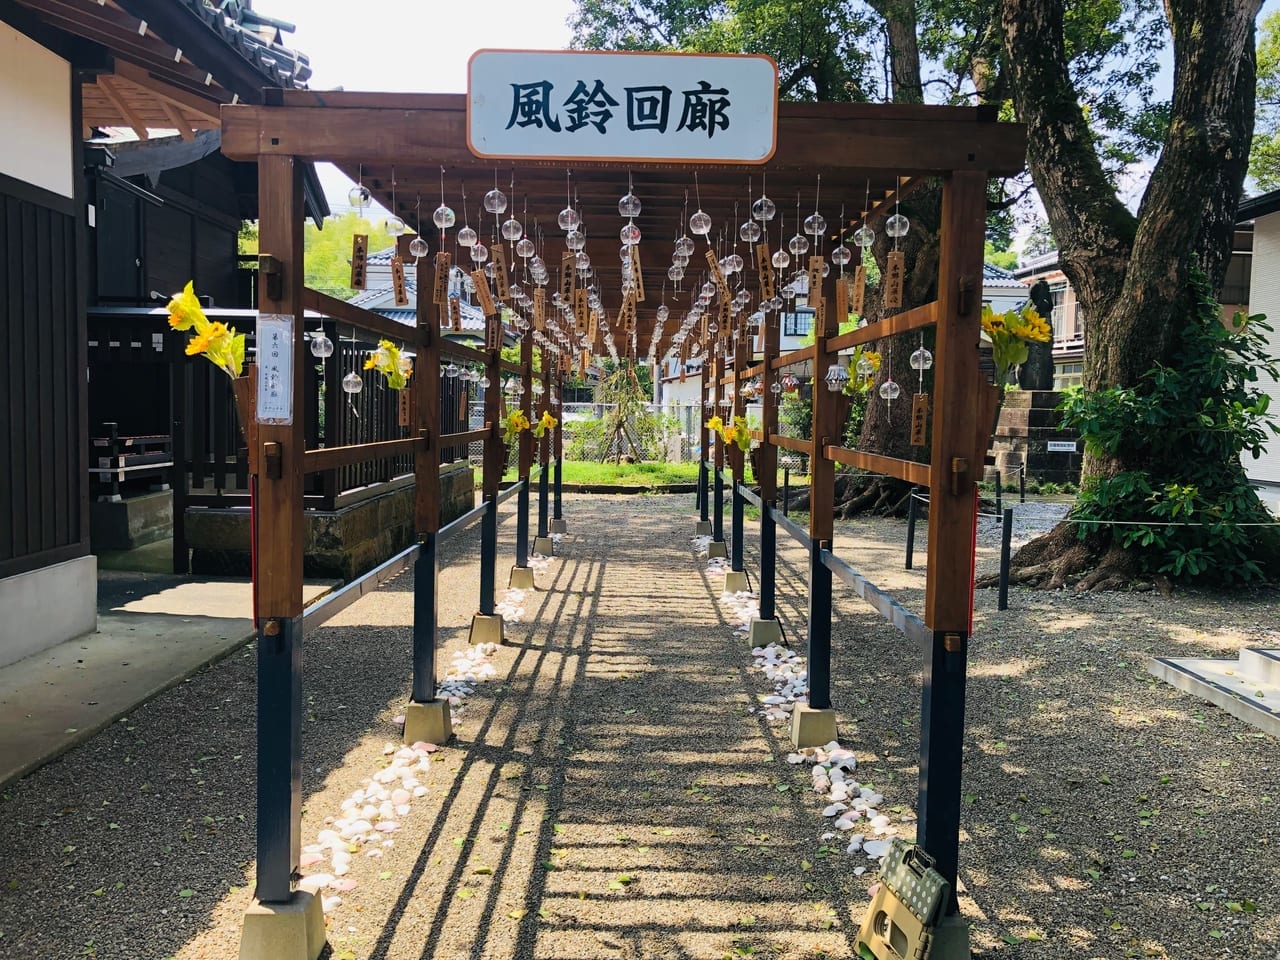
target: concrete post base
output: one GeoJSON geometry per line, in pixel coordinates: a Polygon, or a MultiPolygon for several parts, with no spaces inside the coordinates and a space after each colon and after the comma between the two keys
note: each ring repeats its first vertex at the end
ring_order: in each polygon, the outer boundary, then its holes
{"type": "Polygon", "coordinates": [[[533,568],[514,566],[511,570],[509,582],[509,588],[513,589],[528,590],[536,590],[533,568]]]}
{"type": "Polygon", "coordinates": [[[421,741],[438,745],[445,744],[452,738],[451,711],[447,701],[439,700],[426,703],[411,702],[406,705],[403,738],[404,742],[410,744],[421,741]]]}
{"type": "Polygon", "coordinates": [[[567,521],[563,519],[553,519],[550,521],[549,532],[553,534],[563,534],[567,533],[567,521]]]}
{"type": "Polygon", "coordinates": [[[700,536],[710,535],[713,533],[712,522],[709,520],[705,521],[697,521],[695,528],[695,535],[700,536]]]}
{"type": "Polygon", "coordinates": [[[769,619],[752,618],[749,624],[748,641],[750,648],[767,647],[770,643],[782,643],[782,633],[779,620],[769,619]]]}
{"type": "Polygon", "coordinates": [[[502,643],[504,638],[504,627],[503,618],[499,615],[485,615],[477,613],[473,618],[469,636],[469,643],[473,645],[484,643],[502,643]]]}
{"type": "Polygon", "coordinates": [[[549,536],[547,537],[536,537],[534,545],[533,552],[541,556],[549,557],[554,555],[554,542],[549,536]]]}
{"type": "Polygon", "coordinates": [[[325,923],[320,898],[309,892],[299,890],[295,892],[288,903],[261,903],[255,900],[244,914],[239,960],[316,960],[325,947],[325,923]]]}
{"type": "Polygon", "coordinates": [[[722,541],[717,542],[713,541],[709,545],[708,559],[719,558],[727,558],[727,544],[722,541]]]}
{"type": "Polygon", "coordinates": [[[970,922],[958,913],[944,918],[935,930],[929,955],[932,960],[971,960],[970,922]]]}
{"type": "Polygon", "coordinates": [[[736,593],[750,590],[747,576],[744,571],[731,571],[726,571],[726,575],[723,592],[728,593],[736,593]]]}
{"type": "Polygon", "coordinates": [[[795,747],[799,748],[821,746],[837,739],[835,711],[831,709],[816,709],[804,704],[797,704],[792,711],[791,740],[795,747]]]}

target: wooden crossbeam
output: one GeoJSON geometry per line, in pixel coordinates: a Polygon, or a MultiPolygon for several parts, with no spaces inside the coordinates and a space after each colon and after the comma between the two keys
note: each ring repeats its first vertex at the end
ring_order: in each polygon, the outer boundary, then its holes
{"type": "Polygon", "coordinates": [[[938,313],[938,305],[936,301],[896,314],[833,338],[827,343],[830,349],[837,352],[859,345],[936,324],[938,313]]]}
{"type": "Polygon", "coordinates": [[[175,106],[171,102],[157,98],[164,113],[176,129],[183,140],[191,141],[195,139],[195,134],[190,125],[175,106]]]}
{"type": "Polygon", "coordinates": [[[128,102],[122,90],[117,84],[116,77],[104,74],[97,77],[97,83],[104,96],[119,113],[125,121],[125,125],[131,127],[140,140],[145,141],[149,139],[148,131],[145,123],[138,114],[128,102]]]}
{"type": "Polygon", "coordinates": [[[931,474],[929,465],[912,461],[878,455],[834,445],[829,445],[823,448],[823,455],[831,461],[899,479],[924,487],[929,486],[931,474]]]}

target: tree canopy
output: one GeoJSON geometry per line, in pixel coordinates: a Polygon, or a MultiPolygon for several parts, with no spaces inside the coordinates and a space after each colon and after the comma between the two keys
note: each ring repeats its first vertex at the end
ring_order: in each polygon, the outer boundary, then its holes
{"type": "Polygon", "coordinates": [[[1280,188],[1280,11],[1275,11],[1263,20],[1257,45],[1256,128],[1250,156],[1249,173],[1261,190],[1268,191],[1280,188]]]}

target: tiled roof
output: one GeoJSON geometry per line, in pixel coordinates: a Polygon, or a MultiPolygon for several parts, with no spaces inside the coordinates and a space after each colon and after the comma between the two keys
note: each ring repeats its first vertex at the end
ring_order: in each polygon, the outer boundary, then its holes
{"type": "Polygon", "coordinates": [[[176,0],[196,15],[233,50],[253,65],[274,86],[303,88],[312,73],[307,56],[282,45],[280,33],[294,31],[294,25],[271,18],[251,9],[238,0],[176,0]]]}
{"type": "Polygon", "coordinates": [[[1004,287],[1019,288],[1027,286],[1010,271],[993,264],[984,262],[983,269],[984,286],[993,287],[1004,287]]]}
{"type": "MultiPolygon", "coordinates": [[[[348,299],[350,303],[409,326],[416,324],[416,308],[394,306],[394,296],[392,288],[376,288],[364,291],[348,299]]],[[[483,333],[485,329],[485,319],[481,309],[464,301],[461,306],[462,331],[483,333]]],[[[417,290],[416,281],[406,278],[406,292],[411,302],[415,301],[417,290]]]]}

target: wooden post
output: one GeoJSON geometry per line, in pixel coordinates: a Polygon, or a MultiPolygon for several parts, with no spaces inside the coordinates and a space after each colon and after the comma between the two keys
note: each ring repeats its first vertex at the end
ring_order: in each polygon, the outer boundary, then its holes
{"type": "Polygon", "coordinates": [[[826,388],[825,375],[830,364],[836,361],[836,355],[827,350],[827,341],[838,333],[836,311],[823,309],[823,299],[832,281],[829,277],[826,283],[810,286],[810,305],[815,308],[815,351],[811,389],[812,403],[812,455],[810,459],[810,586],[808,629],[808,667],[810,686],[809,704],[813,709],[830,710],[831,571],[820,560],[821,549],[832,550],[834,534],[834,486],[835,464],[823,454],[826,445],[840,442],[841,399],[826,388]]]}
{"type": "Polygon", "coordinates": [[[259,161],[260,251],[271,259],[277,272],[259,271],[260,313],[293,316],[292,424],[261,424],[257,432],[259,474],[256,500],[258,628],[257,751],[257,899],[267,903],[289,902],[300,856],[302,688],[302,599],[304,524],[303,503],[305,412],[302,367],[306,360],[303,324],[303,214],[301,166],[290,156],[263,156],[259,161]]]}
{"type": "Polygon", "coordinates": [[[427,257],[421,257],[416,263],[416,360],[411,385],[414,431],[419,441],[414,454],[415,492],[415,527],[420,547],[414,578],[413,670],[412,701],[428,704],[436,699],[435,651],[437,626],[438,566],[436,551],[436,536],[440,527],[440,510],[441,406],[439,308],[433,297],[434,271],[427,257]]]}
{"type": "Polygon", "coordinates": [[[709,520],[709,478],[706,465],[710,457],[709,444],[713,442],[711,431],[705,426],[709,416],[706,408],[708,396],[707,369],[710,363],[710,357],[705,354],[699,370],[699,399],[696,414],[699,443],[698,496],[699,519],[698,534],[710,533],[709,520]]]}
{"type": "MultiPolygon", "coordinates": [[[[518,503],[516,547],[516,567],[523,568],[528,567],[529,543],[529,516],[530,500],[529,479],[534,457],[534,438],[530,429],[519,434],[518,481],[521,485],[517,498],[518,503]]],[[[532,420],[533,346],[532,338],[527,330],[521,337],[520,344],[521,366],[521,379],[524,389],[520,396],[519,405],[526,418],[532,420]]]]}
{"type": "MultiPolygon", "coordinates": [[[[712,527],[713,542],[720,543],[724,542],[723,519],[723,498],[724,488],[722,471],[724,466],[725,453],[723,441],[716,432],[709,432],[714,446],[713,507],[712,527]]],[[[724,417],[721,406],[723,391],[723,356],[719,345],[721,341],[717,339],[708,348],[714,350],[714,357],[712,365],[713,399],[713,415],[724,417]]]]}
{"type": "Polygon", "coordinates": [[[501,477],[505,471],[506,449],[502,439],[501,414],[502,390],[502,372],[500,362],[500,349],[489,350],[485,371],[489,384],[484,390],[484,420],[489,426],[489,433],[485,440],[482,467],[482,497],[487,507],[482,520],[479,614],[491,618],[495,611],[497,546],[497,499],[501,477]]]}
{"type": "Polygon", "coordinates": [[[776,506],[778,449],[770,440],[770,436],[777,432],[780,394],[772,392],[773,379],[777,374],[768,365],[780,353],[780,317],[777,311],[765,314],[763,348],[764,371],[761,378],[762,389],[762,437],[758,461],[762,475],[756,478],[759,485],[762,505],[761,522],[760,620],[775,620],[776,540],[776,525],[770,510],[776,506]]]}
{"type": "MultiPolygon", "coordinates": [[[[743,516],[744,502],[739,493],[739,485],[745,481],[745,467],[746,455],[740,448],[731,452],[733,487],[731,493],[731,533],[732,537],[731,570],[739,572],[743,571],[743,516]]],[[[742,372],[749,363],[749,338],[734,333],[733,337],[734,347],[733,395],[730,418],[745,417],[745,401],[742,394],[744,383],[742,372]]],[[[738,321],[744,325],[748,322],[743,315],[738,321]]]]}
{"type": "Polygon", "coordinates": [[[554,489],[554,503],[553,518],[556,523],[556,532],[565,533],[562,523],[562,480],[563,458],[564,401],[564,379],[562,373],[558,373],[556,380],[557,395],[559,399],[559,413],[558,422],[554,432],[554,448],[555,466],[554,489]]]}
{"type": "Polygon", "coordinates": [[[926,654],[923,674],[918,839],[952,887],[951,912],[956,912],[955,885],[957,876],[967,649],[971,622],[975,483],[980,478],[999,393],[979,373],[978,357],[987,178],[984,172],[963,171],[951,174],[943,183],[937,338],[935,349],[930,499],[929,504],[925,622],[933,632],[931,648],[926,654]]]}
{"type": "MultiPolygon", "coordinates": [[[[551,449],[554,436],[553,431],[547,431],[539,442],[539,462],[542,468],[539,479],[538,528],[537,537],[546,539],[549,535],[550,501],[550,471],[551,449]]],[[[555,361],[548,351],[540,349],[542,372],[542,381],[543,390],[538,412],[539,417],[551,411],[552,368],[555,361]]]]}

